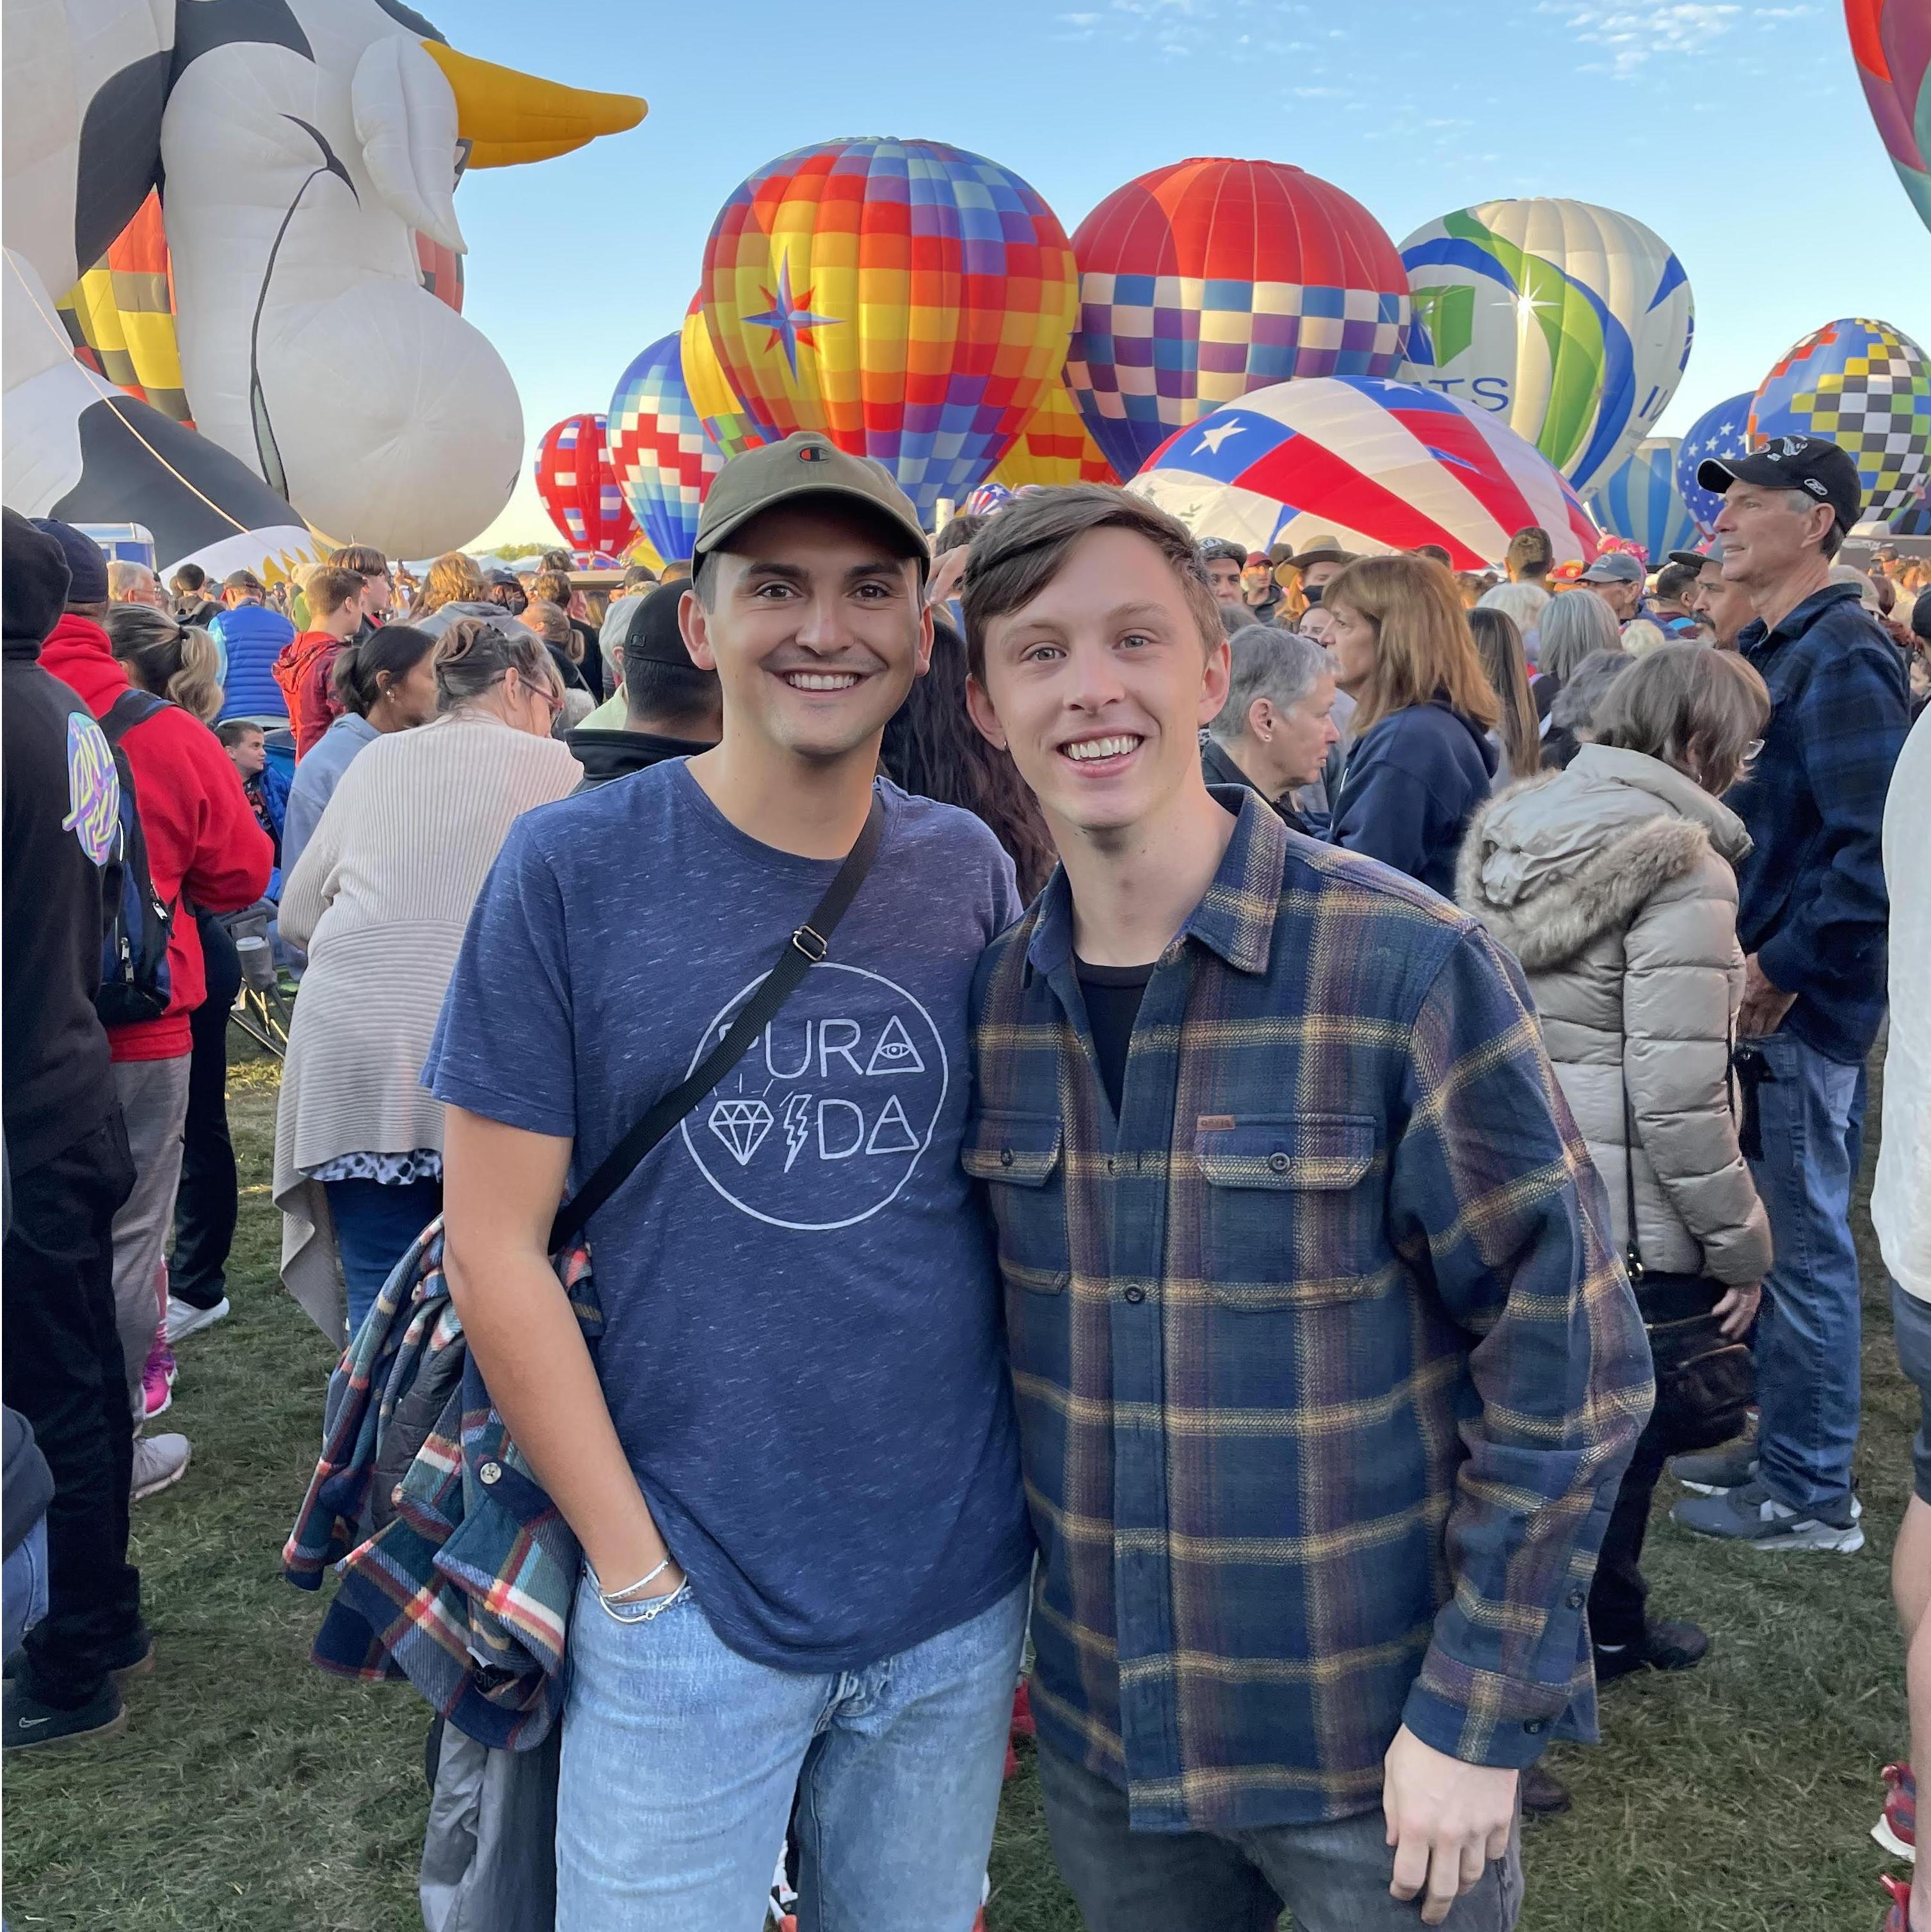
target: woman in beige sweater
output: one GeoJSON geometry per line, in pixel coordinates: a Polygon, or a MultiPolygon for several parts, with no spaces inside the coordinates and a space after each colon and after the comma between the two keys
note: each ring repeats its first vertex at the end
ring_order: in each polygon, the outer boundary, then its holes
{"type": "Polygon", "coordinates": [[[451,626],[433,651],[440,715],[433,724],[370,743],[343,777],[286,886],[279,917],[282,935],[309,954],[290,1034],[278,1104],[273,1196],[284,1215],[282,1277],[298,1300],[333,1338],[352,1334],[409,1242],[440,1210],[442,1109],[418,1080],[473,903],[514,820],[524,811],[568,795],[581,776],[574,755],[550,734],[563,695],[544,644],[532,632],[463,619],[451,626]]]}

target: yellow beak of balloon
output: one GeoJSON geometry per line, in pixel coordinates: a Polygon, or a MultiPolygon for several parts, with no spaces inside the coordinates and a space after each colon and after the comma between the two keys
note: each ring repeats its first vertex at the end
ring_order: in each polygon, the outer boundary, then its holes
{"type": "Polygon", "coordinates": [[[636,97],[575,89],[466,56],[439,42],[424,41],[422,45],[450,82],[457,103],[459,136],[470,143],[468,165],[471,169],[507,166],[553,158],[580,148],[600,136],[623,131],[637,125],[646,113],[646,103],[636,97]]]}

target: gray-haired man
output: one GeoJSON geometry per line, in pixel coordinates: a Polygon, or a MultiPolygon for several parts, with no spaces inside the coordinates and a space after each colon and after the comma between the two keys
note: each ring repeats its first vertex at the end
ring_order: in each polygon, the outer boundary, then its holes
{"type": "Polygon", "coordinates": [[[1228,698],[1221,712],[1210,723],[1201,753],[1204,775],[1210,784],[1243,785],[1263,795],[1292,830],[1309,832],[1290,794],[1321,779],[1328,753],[1340,735],[1332,716],[1336,694],[1333,664],[1325,650],[1307,637],[1257,623],[1237,632],[1230,640],[1231,664],[1228,698]]]}

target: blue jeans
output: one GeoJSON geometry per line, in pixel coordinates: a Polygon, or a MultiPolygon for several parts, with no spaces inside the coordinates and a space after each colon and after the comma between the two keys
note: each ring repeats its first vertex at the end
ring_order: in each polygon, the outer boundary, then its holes
{"type": "Polygon", "coordinates": [[[556,1932],[747,1932],[760,1925],[795,1793],[798,1796],[800,1932],[968,1932],[977,1913],[998,1801],[1027,1611],[1025,1587],[958,1627],[863,1670],[818,1674],[784,1672],[740,1657],[718,1640],[690,1589],[647,1622],[639,1605],[607,1610],[587,1572],[575,1598],[558,1804],[556,1932]]]}
{"type": "Polygon", "coordinates": [[[6,1559],[0,1576],[0,1613],[4,1615],[4,1640],[0,1641],[0,1655],[10,1658],[19,1647],[28,1630],[43,1619],[48,1610],[47,1527],[43,1516],[6,1559]]]}
{"type": "MultiPolygon", "coordinates": [[[[1228,1832],[1135,1832],[1129,1828],[1126,1792],[1040,1742],[1039,1775],[1054,1858],[1090,1932],[1274,1932],[1285,1905],[1298,1932],[1414,1932],[1421,1925],[1419,1902],[1399,1902],[1388,1891],[1394,1868],[1381,1808],[1327,1823],[1268,1826],[1228,1832]]],[[[1474,1887],[1456,1901],[1444,1923],[1448,1932],[1512,1932],[1524,1895],[1518,1825],[1503,1858],[1490,1861],[1474,1887]]]]}
{"type": "Polygon", "coordinates": [[[1851,1196],[1861,1142],[1864,1069],[1831,1060],[1781,1030],[1758,1040],[1771,1075],[1756,1090],[1763,1155],[1750,1166],[1768,1213],[1775,1248],[1756,1336],[1759,1456],[1765,1485],[1780,1502],[1800,1510],[1837,1503],[1849,1495],[1860,1409],[1861,1281],[1850,1225],[1851,1196]]]}
{"type": "Polygon", "coordinates": [[[352,1340],[397,1262],[428,1223],[442,1210],[442,1184],[435,1179],[392,1185],[362,1178],[324,1183],[346,1284],[349,1336],[352,1340]]]}

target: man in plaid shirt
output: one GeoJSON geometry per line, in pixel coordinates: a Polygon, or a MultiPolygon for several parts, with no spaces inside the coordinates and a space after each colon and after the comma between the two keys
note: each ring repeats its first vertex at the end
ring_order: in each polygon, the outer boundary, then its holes
{"type": "Polygon", "coordinates": [[[1206,1932],[1273,1925],[1283,1903],[1305,1932],[1414,1924],[1510,1925],[1520,1903],[1517,1777],[1555,1736],[1591,1733],[1594,1697],[1584,1610],[1599,1541],[1651,1397],[1648,1350],[1591,1167],[1544,1056],[1519,971],[1477,926],[1411,880],[1289,832],[1261,800],[1204,784],[1195,734],[1225,698],[1228,658],[1204,573],[1183,528],[1125,492],[1084,486],[1015,502],[975,542],[964,593],[973,717],[1039,796],[1063,862],[1039,902],[987,952],[973,989],[976,1108],[963,1159],[987,1186],[997,1223],[1028,1494],[1042,1551],[1033,1615],[1040,1773],[1057,1858],[1094,1932],[1206,1932]]]}

